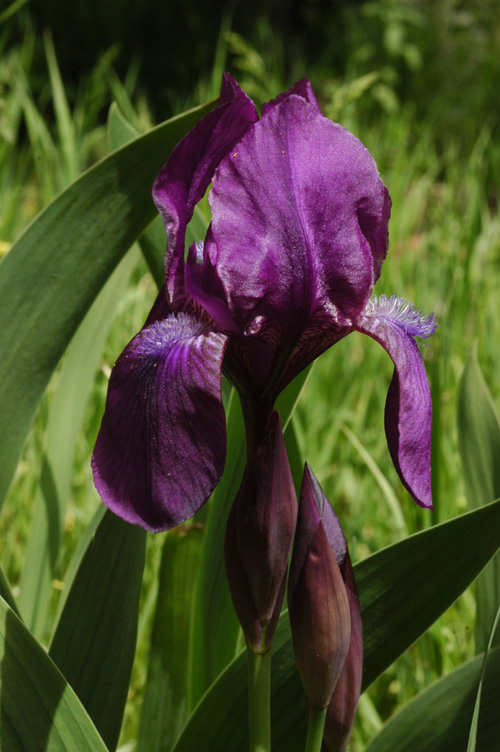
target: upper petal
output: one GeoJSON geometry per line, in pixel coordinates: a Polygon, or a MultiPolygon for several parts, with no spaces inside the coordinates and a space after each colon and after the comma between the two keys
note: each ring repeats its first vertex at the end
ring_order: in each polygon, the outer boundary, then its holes
{"type": "MultiPolygon", "coordinates": [[[[276,349],[288,346],[291,352],[303,331],[318,326],[317,348],[321,346],[326,325],[332,333],[340,331],[364,309],[387,249],[387,226],[390,202],[373,160],[363,145],[347,131],[320,115],[316,106],[297,94],[292,94],[269,108],[262,120],[250,129],[217,169],[210,198],[213,216],[212,228],[216,251],[214,262],[233,318],[247,335],[275,342],[276,349]]],[[[310,360],[318,355],[311,347],[310,360]]]]}
{"type": "Polygon", "coordinates": [[[431,444],[432,406],[430,390],[424,364],[415,337],[430,337],[438,325],[432,315],[424,316],[409,303],[405,304],[401,298],[381,296],[370,301],[355,328],[377,340],[386,350],[394,362],[395,370],[388,392],[385,411],[385,428],[389,449],[396,469],[405,487],[421,507],[432,507],[430,461],[431,444]]]}
{"type": "Polygon", "coordinates": [[[319,114],[321,114],[321,112],[309,79],[303,78],[294,84],[290,89],[285,92],[281,93],[271,101],[262,105],[262,115],[263,117],[275,106],[293,94],[299,95],[308,102],[315,106],[319,114]]]}
{"type": "Polygon", "coordinates": [[[229,74],[224,74],[218,107],[199,122],[177,145],[156,179],[153,188],[153,198],[164,222],[167,235],[165,266],[167,295],[174,310],[180,310],[184,301],[184,253],[185,231],[196,204],[204,195],[212,179],[216,166],[259,116],[252,102],[229,74]]]}
{"type": "Polygon", "coordinates": [[[225,419],[221,398],[221,368],[226,342],[225,335],[208,331],[204,324],[184,314],[177,314],[147,326],[131,341],[120,356],[111,374],[105,412],[93,455],[92,464],[95,484],[104,502],[117,514],[126,520],[156,532],[174,527],[192,516],[208,498],[221,476],[224,467],[226,446],[225,419]]]}

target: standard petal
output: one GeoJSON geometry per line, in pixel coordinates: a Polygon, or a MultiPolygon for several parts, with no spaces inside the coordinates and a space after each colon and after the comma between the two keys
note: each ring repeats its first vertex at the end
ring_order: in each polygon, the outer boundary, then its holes
{"type": "Polygon", "coordinates": [[[308,102],[314,105],[321,115],[321,111],[317,101],[309,79],[303,78],[294,84],[290,89],[285,92],[281,93],[275,98],[269,102],[262,105],[262,115],[263,117],[275,106],[293,94],[299,95],[308,102]]]}
{"type": "Polygon", "coordinates": [[[206,325],[183,313],[146,326],[127,346],[114,367],[110,380],[105,412],[92,460],[95,485],[103,500],[111,510],[124,519],[154,532],[169,529],[192,517],[207,499],[220,478],[224,467],[226,446],[225,419],[221,398],[221,368],[226,342],[225,335],[208,331],[206,325]]]}
{"type": "Polygon", "coordinates": [[[425,338],[432,335],[437,326],[434,316],[424,316],[410,304],[399,298],[381,296],[370,301],[355,328],[376,340],[384,347],[394,362],[395,370],[388,392],[385,410],[385,427],[388,444],[393,462],[403,484],[418,504],[423,507],[432,508],[430,462],[432,411],[431,395],[424,364],[415,337],[425,338]]]}
{"type": "Polygon", "coordinates": [[[164,222],[167,235],[167,247],[165,260],[166,286],[168,298],[174,310],[180,310],[184,301],[184,253],[185,231],[196,204],[204,195],[212,179],[216,166],[258,117],[255,107],[252,102],[229,74],[224,74],[218,107],[199,122],[174,149],[168,161],[158,175],[153,187],[153,198],[164,222]]]}
{"type": "Polygon", "coordinates": [[[213,217],[212,226],[216,255],[212,262],[218,273],[232,316],[245,334],[271,342],[290,355],[302,333],[318,322],[317,342],[308,348],[311,360],[324,349],[325,327],[335,334],[352,325],[351,318],[362,313],[387,250],[387,226],[390,202],[372,157],[355,137],[319,114],[317,107],[295,93],[268,109],[266,116],[250,129],[217,169],[210,198],[213,217]]]}

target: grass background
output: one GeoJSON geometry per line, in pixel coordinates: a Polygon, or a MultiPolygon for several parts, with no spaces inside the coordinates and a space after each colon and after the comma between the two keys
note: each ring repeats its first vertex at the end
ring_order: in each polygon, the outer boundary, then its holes
{"type": "MultiPolygon", "coordinates": [[[[256,5],[250,23],[239,5],[219,7],[204,35],[202,14],[188,3],[183,12],[182,38],[188,41],[193,58],[186,68],[181,50],[160,64],[160,50],[149,56],[137,38],[132,45],[123,6],[113,34],[94,19],[100,46],[71,65],[60,20],[54,22],[55,3],[47,3],[44,13],[36,3],[15,2],[0,14],[0,254],[4,254],[23,228],[54,196],[108,150],[105,121],[108,106],[114,99],[130,122],[143,132],[158,120],[216,95],[222,70],[229,69],[258,104],[271,98],[304,74],[310,77],[324,112],[356,134],[373,154],[393,200],[389,255],[374,292],[403,296],[438,317],[439,329],[423,352],[434,398],[433,475],[435,511],[419,510],[402,487],[390,460],[383,430],[383,408],[392,370],[388,355],[372,340],[355,333],[324,354],[315,365],[294,417],[299,445],[341,518],[355,561],[415,531],[463,512],[468,507],[459,456],[456,413],[459,381],[470,350],[476,344],[481,367],[496,404],[500,405],[500,331],[499,316],[500,218],[498,212],[500,165],[499,119],[496,86],[500,64],[494,53],[500,39],[500,13],[492,2],[398,2],[379,0],[368,3],[278,3],[266,12],[256,5]]],[[[78,440],[64,530],[64,540],[53,583],[52,609],[54,613],[69,562],[82,534],[100,502],[92,484],[89,459],[101,419],[110,368],[126,343],[141,328],[157,289],[137,248],[133,271],[117,307],[78,440]]],[[[359,751],[387,717],[429,683],[474,655],[475,593],[469,590],[362,698],[350,750],[359,751]]],[[[56,371],[40,407],[0,521],[0,556],[4,568],[19,595],[34,498],[39,484],[49,415],[59,376],[56,371]]],[[[157,566],[164,536],[149,536],[137,656],[121,741],[123,749],[133,749],[147,661],[147,647],[155,596],[157,566]]],[[[83,13],[83,4],[76,3],[74,13],[83,13]]]]}

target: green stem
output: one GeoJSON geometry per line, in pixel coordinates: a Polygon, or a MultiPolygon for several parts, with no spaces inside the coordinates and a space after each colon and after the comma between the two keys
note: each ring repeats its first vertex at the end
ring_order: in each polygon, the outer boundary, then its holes
{"type": "Polygon", "coordinates": [[[270,706],[270,678],[271,656],[270,651],[262,655],[247,647],[248,659],[249,715],[249,752],[271,752],[270,706]]]}
{"type": "Polygon", "coordinates": [[[321,709],[311,709],[309,714],[308,731],[306,743],[305,752],[321,752],[321,748],[327,709],[326,707],[321,709]]]}

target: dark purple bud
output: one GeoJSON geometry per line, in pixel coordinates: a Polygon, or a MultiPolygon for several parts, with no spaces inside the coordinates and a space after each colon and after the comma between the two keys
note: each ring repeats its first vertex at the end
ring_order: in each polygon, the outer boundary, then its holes
{"type": "Polygon", "coordinates": [[[323,744],[325,752],[345,752],[347,747],[355,717],[362,684],[363,652],[361,613],[360,604],[356,594],[346,584],[346,589],[349,601],[351,621],[351,640],[348,654],[341,674],[328,707],[324,732],[323,744]]]}
{"type": "Polygon", "coordinates": [[[342,671],[349,649],[351,637],[351,623],[349,601],[343,577],[342,569],[346,561],[347,547],[337,519],[318,482],[306,463],[302,484],[296,533],[288,586],[288,601],[294,651],[297,665],[310,707],[316,709],[328,706],[342,671]]]}
{"type": "Polygon", "coordinates": [[[254,452],[246,469],[243,481],[228,518],[225,543],[226,570],[233,603],[248,645],[257,652],[264,654],[270,650],[272,639],[283,601],[288,563],[297,517],[297,502],[283,438],[279,413],[275,411],[271,414],[265,438],[254,452]]]}

